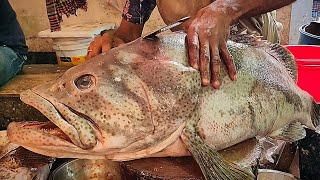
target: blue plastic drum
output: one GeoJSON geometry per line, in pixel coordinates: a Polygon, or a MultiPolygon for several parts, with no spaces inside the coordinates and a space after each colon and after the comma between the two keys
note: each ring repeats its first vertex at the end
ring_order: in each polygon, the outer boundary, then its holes
{"type": "Polygon", "coordinates": [[[304,25],[299,28],[300,34],[299,40],[298,44],[305,45],[320,45],[320,27],[319,29],[320,23],[313,22],[308,25],[304,25]]]}

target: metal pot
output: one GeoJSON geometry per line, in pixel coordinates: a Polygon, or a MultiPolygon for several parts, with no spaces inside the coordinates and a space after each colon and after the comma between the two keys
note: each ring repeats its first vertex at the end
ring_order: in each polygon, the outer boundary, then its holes
{"type": "Polygon", "coordinates": [[[82,180],[93,179],[97,180],[101,179],[106,180],[121,180],[121,176],[119,164],[116,162],[114,162],[106,160],[92,160],[80,159],[76,159],[70,161],[63,164],[53,171],[49,177],[49,180],[82,180]]]}
{"type": "Polygon", "coordinates": [[[259,169],[258,174],[257,180],[297,180],[297,178],[296,178],[291,174],[275,170],[267,169],[259,169]]]}

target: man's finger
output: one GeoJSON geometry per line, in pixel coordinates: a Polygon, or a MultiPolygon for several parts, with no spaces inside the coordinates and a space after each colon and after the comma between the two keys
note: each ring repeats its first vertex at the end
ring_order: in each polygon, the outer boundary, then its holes
{"type": "Polygon", "coordinates": [[[199,41],[197,32],[195,27],[191,25],[188,29],[187,32],[187,45],[188,49],[189,61],[190,66],[196,69],[199,69],[199,41]]]}
{"type": "Polygon", "coordinates": [[[222,44],[221,42],[220,53],[227,67],[229,76],[231,80],[236,80],[236,68],[233,61],[232,57],[228,49],[227,48],[226,42],[223,42],[222,44]]]}
{"type": "Polygon", "coordinates": [[[102,47],[102,40],[101,36],[99,36],[95,38],[93,42],[91,42],[90,47],[89,45],[87,59],[89,59],[101,53],[102,47]]]}
{"type": "Polygon", "coordinates": [[[202,81],[202,85],[206,86],[210,84],[210,53],[208,37],[206,33],[207,32],[201,31],[199,32],[200,50],[200,57],[199,61],[200,67],[200,73],[202,81]]]}
{"type": "Polygon", "coordinates": [[[219,88],[221,83],[220,82],[219,80],[220,76],[220,70],[221,62],[219,54],[219,50],[217,45],[217,41],[215,39],[211,38],[210,41],[210,51],[211,59],[210,63],[211,71],[211,81],[213,88],[217,89],[219,88]]]}
{"type": "Polygon", "coordinates": [[[91,59],[93,56],[92,52],[92,48],[94,45],[93,46],[94,42],[91,42],[87,50],[86,60],[91,59]]]}
{"type": "Polygon", "coordinates": [[[91,42],[90,44],[87,51],[86,60],[89,60],[90,59],[92,55],[91,54],[92,50],[90,49],[91,45],[91,42]]]}

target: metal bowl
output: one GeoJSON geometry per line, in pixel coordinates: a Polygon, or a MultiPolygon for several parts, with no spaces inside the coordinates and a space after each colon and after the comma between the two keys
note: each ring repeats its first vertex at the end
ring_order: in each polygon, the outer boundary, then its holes
{"type": "Polygon", "coordinates": [[[114,162],[106,160],[92,160],[80,159],[76,159],[70,161],[63,164],[53,171],[49,177],[49,180],[82,180],[93,179],[97,180],[101,179],[114,180],[121,180],[120,165],[116,162],[114,162]]]}
{"type": "Polygon", "coordinates": [[[297,180],[297,178],[296,178],[291,174],[275,170],[267,169],[259,169],[258,174],[257,180],[258,179],[259,180],[297,180]]]}

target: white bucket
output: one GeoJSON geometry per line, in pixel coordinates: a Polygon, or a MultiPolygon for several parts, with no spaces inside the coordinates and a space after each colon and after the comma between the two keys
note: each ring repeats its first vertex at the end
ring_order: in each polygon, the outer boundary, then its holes
{"type": "Polygon", "coordinates": [[[58,64],[63,65],[76,65],[81,63],[85,61],[87,52],[87,48],[88,48],[95,35],[99,35],[102,30],[108,30],[116,28],[115,23],[85,23],[81,24],[77,24],[68,26],[63,26],[61,31],[52,32],[48,29],[44,31],[39,32],[38,36],[40,37],[53,38],[53,48],[56,52],[58,64]]]}
{"type": "Polygon", "coordinates": [[[55,38],[53,42],[53,49],[55,50],[57,57],[58,64],[63,65],[77,65],[85,61],[87,52],[87,48],[88,48],[90,43],[92,40],[92,38],[55,38]]]}

